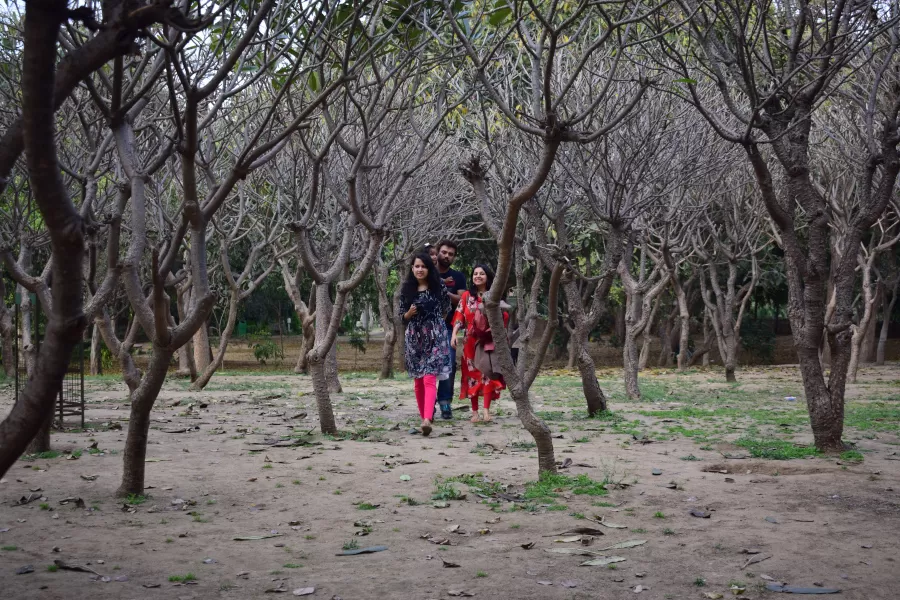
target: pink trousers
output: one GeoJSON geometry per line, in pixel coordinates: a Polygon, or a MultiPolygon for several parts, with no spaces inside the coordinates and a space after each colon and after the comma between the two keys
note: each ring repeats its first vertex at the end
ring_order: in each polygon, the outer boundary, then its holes
{"type": "Polygon", "coordinates": [[[437,393],[437,380],[435,375],[426,375],[414,380],[415,394],[421,418],[429,421],[433,420],[434,411],[437,393]]]}

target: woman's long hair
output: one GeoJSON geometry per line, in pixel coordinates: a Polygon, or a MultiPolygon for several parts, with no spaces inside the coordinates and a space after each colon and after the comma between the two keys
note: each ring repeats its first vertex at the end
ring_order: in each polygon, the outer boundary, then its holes
{"type": "Polygon", "coordinates": [[[441,283],[439,273],[430,256],[426,253],[420,253],[413,256],[410,262],[401,292],[407,302],[411,302],[416,297],[418,290],[418,281],[412,273],[412,266],[417,258],[421,260],[428,270],[428,275],[427,279],[429,290],[435,298],[440,298],[441,290],[441,283]]]}
{"type": "MultiPolygon", "coordinates": [[[[472,272],[473,276],[476,269],[480,268],[486,273],[486,284],[485,291],[490,290],[494,279],[494,272],[487,264],[479,263],[473,267],[472,272]]],[[[474,282],[474,278],[470,277],[469,291],[471,295],[477,297],[478,290],[474,282]]]]}

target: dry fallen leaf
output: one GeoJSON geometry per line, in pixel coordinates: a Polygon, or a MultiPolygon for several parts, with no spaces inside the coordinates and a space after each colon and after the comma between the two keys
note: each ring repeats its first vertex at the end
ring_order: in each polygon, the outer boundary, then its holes
{"type": "Polygon", "coordinates": [[[521,544],[521,546],[522,548],[528,550],[526,549],[531,549],[535,546],[535,542],[527,542],[529,543],[521,544]]]}
{"type": "Polygon", "coordinates": [[[462,590],[449,590],[448,595],[455,597],[474,597],[475,593],[462,590]]]}
{"type": "Polygon", "coordinates": [[[441,558],[442,563],[445,568],[459,568],[460,566],[459,564],[444,560],[445,559],[441,558]]]}

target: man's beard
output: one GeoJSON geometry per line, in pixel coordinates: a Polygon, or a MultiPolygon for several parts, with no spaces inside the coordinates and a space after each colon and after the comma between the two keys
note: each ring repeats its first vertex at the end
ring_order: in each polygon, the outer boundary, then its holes
{"type": "Polygon", "coordinates": [[[452,266],[453,261],[452,259],[448,259],[444,257],[439,256],[438,259],[438,263],[441,268],[445,270],[450,268],[451,264],[452,266]]]}

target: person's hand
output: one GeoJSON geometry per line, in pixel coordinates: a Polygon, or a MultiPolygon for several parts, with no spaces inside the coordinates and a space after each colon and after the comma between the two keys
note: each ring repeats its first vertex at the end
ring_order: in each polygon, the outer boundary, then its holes
{"type": "Polygon", "coordinates": [[[414,304],[410,306],[410,307],[403,317],[405,317],[407,321],[412,319],[417,313],[417,306],[414,304]]]}
{"type": "Polygon", "coordinates": [[[447,277],[443,279],[443,283],[448,287],[454,285],[455,281],[453,277],[447,277]]]}
{"type": "Polygon", "coordinates": [[[456,331],[454,331],[451,337],[450,342],[451,347],[455,350],[456,350],[457,346],[457,338],[456,331]]]}

